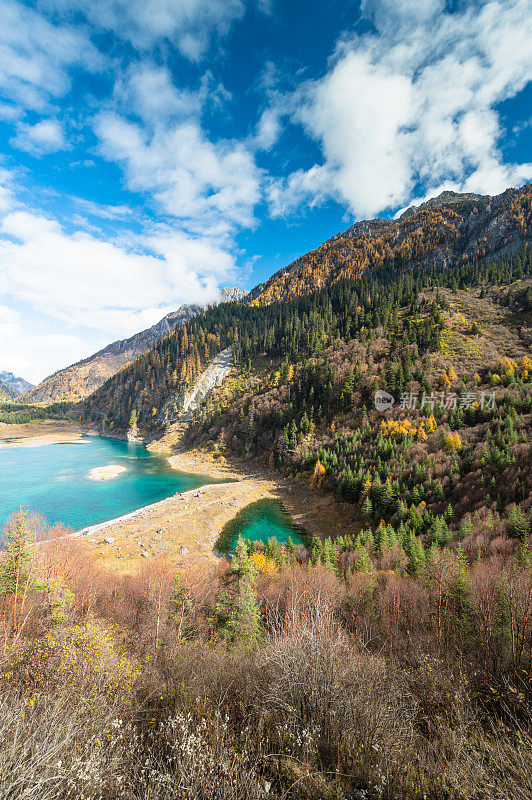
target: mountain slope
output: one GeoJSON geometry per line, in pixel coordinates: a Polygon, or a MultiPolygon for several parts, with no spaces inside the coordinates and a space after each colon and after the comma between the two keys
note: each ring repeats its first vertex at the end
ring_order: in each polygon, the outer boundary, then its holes
{"type": "MultiPolygon", "coordinates": [[[[29,392],[26,399],[31,402],[48,402],[64,400],[77,401],[86,397],[96,390],[118,371],[133,361],[162,339],[167,336],[177,327],[203,311],[206,307],[197,305],[183,305],[178,310],[167,315],[155,325],[127,339],[114,342],[91,356],[53,374],[29,392]]],[[[237,301],[243,298],[246,293],[234,287],[227,287],[221,290],[221,302],[237,301]]]]}
{"type": "Polygon", "coordinates": [[[24,395],[32,389],[34,385],[22,378],[16,376],[12,373],[7,371],[0,371],[0,380],[14,391],[13,397],[20,395],[24,395]]]}
{"type": "MultiPolygon", "coordinates": [[[[256,358],[301,360],[337,338],[347,341],[367,336],[367,331],[379,326],[392,312],[404,314],[404,303],[424,286],[461,287],[510,283],[530,273],[532,216],[532,186],[507,191],[496,198],[445,194],[417,209],[411,209],[396,221],[376,220],[358,223],[280,272],[251,292],[251,303],[229,304],[213,307],[180,327],[107,383],[87,401],[83,409],[96,423],[101,420],[121,430],[127,427],[132,408],[138,411],[140,427],[153,430],[173,420],[166,404],[170,398],[186,393],[209,363],[221,350],[234,345],[234,363],[248,370],[256,358]],[[505,252],[519,255],[502,256],[505,252]]],[[[426,320],[414,317],[407,339],[424,348],[442,337],[426,320]]]]}
{"type": "Polygon", "coordinates": [[[16,397],[18,393],[13,387],[3,380],[0,379],[0,401],[8,401],[12,400],[16,397]]]}
{"type": "Polygon", "coordinates": [[[251,293],[252,300],[257,305],[299,296],[341,279],[356,279],[366,272],[381,268],[398,271],[413,269],[420,266],[442,268],[455,264],[514,255],[522,251],[526,243],[531,241],[532,225],[532,183],[518,189],[509,189],[495,197],[445,192],[421,205],[407,209],[398,220],[375,219],[358,222],[273,275],[267,282],[256,287],[251,293]]]}

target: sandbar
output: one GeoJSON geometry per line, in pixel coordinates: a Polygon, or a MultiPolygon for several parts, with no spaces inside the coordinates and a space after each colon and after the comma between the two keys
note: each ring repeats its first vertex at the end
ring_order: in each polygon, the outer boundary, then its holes
{"type": "Polygon", "coordinates": [[[108,480],[116,478],[121,474],[127,471],[127,467],[119,464],[113,464],[94,468],[89,473],[89,478],[92,480],[108,480]]]}

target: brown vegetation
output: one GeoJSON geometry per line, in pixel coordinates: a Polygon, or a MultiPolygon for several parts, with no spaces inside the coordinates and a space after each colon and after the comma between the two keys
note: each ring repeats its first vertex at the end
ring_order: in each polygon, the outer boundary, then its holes
{"type": "Polygon", "coordinates": [[[248,559],[244,549],[212,578],[177,576],[163,561],[153,560],[132,579],[103,572],[75,539],[64,537],[65,530],[44,530],[41,521],[19,513],[10,522],[11,539],[1,564],[4,652],[1,673],[0,797],[37,800],[52,798],[277,798],[509,798],[530,798],[530,686],[532,626],[532,584],[524,550],[516,561],[501,544],[499,553],[469,560],[464,550],[434,549],[416,578],[392,550],[379,556],[370,550],[349,569],[316,563],[299,547],[293,554],[279,547],[261,559],[248,559]],[[270,560],[276,567],[257,574],[257,564],[270,560]],[[250,625],[256,625],[257,636],[238,639],[250,625]],[[228,618],[235,633],[228,638],[228,618]]]}

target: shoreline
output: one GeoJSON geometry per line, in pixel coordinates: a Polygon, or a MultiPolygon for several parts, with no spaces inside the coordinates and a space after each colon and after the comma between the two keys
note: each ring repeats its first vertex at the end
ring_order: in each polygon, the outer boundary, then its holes
{"type": "MultiPolygon", "coordinates": [[[[257,461],[222,456],[203,448],[175,452],[180,442],[165,437],[145,443],[149,451],[165,457],[171,468],[203,478],[205,482],[199,487],[176,493],[122,515],[74,531],[69,534],[93,552],[106,568],[127,575],[135,574],[143,563],[151,558],[160,557],[175,565],[179,570],[215,570],[222,556],[215,552],[215,545],[224,526],[247,506],[265,498],[280,501],[295,524],[304,528],[310,536],[324,537],[358,533],[362,525],[352,504],[334,502],[333,496],[309,489],[309,475],[288,479],[257,461]]],[[[81,442],[82,436],[96,433],[70,422],[38,422],[0,428],[0,446],[81,442]],[[6,429],[8,434],[19,433],[20,437],[16,442],[5,443],[6,429]]]]}
{"type": "Polygon", "coordinates": [[[132,511],[115,518],[88,526],[72,533],[71,537],[79,537],[89,535],[98,532],[116,524],[135,518],[137,516],[145,516],[145,512],[153,510],[161,510],[169,500],[174,500],[179,497],[185,497],[213,486],[220,486],[225,484],[219,483],[213,483],[211,484],[206,484],[197,488],[175,493],[158,501],[142,506],[132,511]]]}
{"type": "Polygon", "coordinates": [[[262,499],[273,499],[281,502],[296,525],[304,527],[308,534],[323,537],[358,532],[360,525],[352,505],[334,502],[332,496],[318,493],[308,488],[308,478],[290,481],[261,465],[245,461],[217,459],[204,450],[192,450],[166,456],[174,469],[224,482],[207,483],[197,488],[180,492],[116,518],[89,526],[72,534],[93,552],[106,568],[125,575],[135,574],[141,566],[154,558],[162,558],[181,571],[215,571],[223,556],[215,552],[215,545],[224,526],[248,505],[262,499]]]}
{"type": "Polygon", "coordinates": [[[93,435],[95,432],[85,430],[78,424],[68,420],[38,420],[27,423],[16,423],[12,424],[0,423],[0,447],[41,446],[52,444],[79,443],[84,435],[93,435]]]}

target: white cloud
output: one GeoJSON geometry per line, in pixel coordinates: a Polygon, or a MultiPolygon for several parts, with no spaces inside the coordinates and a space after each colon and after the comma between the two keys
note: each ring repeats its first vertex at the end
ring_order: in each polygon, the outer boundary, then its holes
{"type": "Polygon", "coordinates": [[[177,47],[183,56],[196,62],[203,57],[213,36],[223,37],[227,35],[233,22],[243,16],[245,9],[244,0],[99,0],[93,3],[82,0],[44,0],[43,5],[66,14],[76,11],[82,12],[91,23],[103,29],[112,31],[118,36],[130,42],[137,48],[143,50],[151,48],[161,41],[166,40],[177,47]]]}
{"type": "MultiPolygon", "coordinates": [[[[494,194],[532,174],[532,165],[505,164],[498,145],[501,132],[496,104],[516,94],[525,86],[532,69],[532,21],[526,0],[466,4],[453,14],[445,12],[443,0],[366,0],[363,9],[375,27],[375,32],[341,38],[329,71],[322,79],[304,84],[292,99],[297,111],[292,115],[321,146],[324,160],[322,168],[330,178],[329,195],[346,204],[356,216],[372,216],[385,209],[407,203],[415,192],[437,193],[444,185],[494,194]]],[[[279,181],[270,191],[273,213],[285,212],[304,199],[304,176],[300,172],[279,181]]],[[[323,195],[313,195],[316,167],[310,173],[308,197],[318,202],[323,195]]]]}
{"type": "MultiPolygon", "coordinates": [[[[66,234],[56,221],[24,211],[17,211],[6,215],[0,227],[0,266],[3,292],[36,308],[44,308],[48,314],[68,322],[103,329],[106,314],[113,309],[130,313],[138,309],[158,308],[169,303],[173,305],[211,293],[216,282],[233,268],[233,259],[219,241],[196,240],[181,233],[172,232],[160,227],[136,241],[136,252],[108,241],[101,240],[84,232],[66,234]],[[103,314],[95,323],[97,314],[103,314]]],[[[107,333],[121,333],[110,324],[107,333]]]]}
{"type": "Polygon", "coordinates": [[[0,368],[9,371],[36,384],[60,367],[73,363],[90,354],[91,350],[79,337],[73,335],[36,333],[28,330],[27,322],[21,314],[6,306],[0,305],[0,368]]]}
{"type": "Polygon", "coordinates": [[[132,215],[131,209],[124,205],[115,205],[100,204],[75,196],[71,198],[73,203],[89,214],[101,219],[112,220],[124,219],[132,215]]]}
{"type": "MultiPolygon", "coordinates": [[[[2,0],[0,32],[0,95],[15,104],[10,115],[17,116],[16,106],[43,112],[48,109],[52,99],[63,96],[70,89],[69,69],[79,65],[89,70],[101,68],[104,60],[91,43],[84,30],[63,25],[59,27],[52,24],[33,8],[13,0],[2,0]]],[[[4,117],[8,112],[9,106],[5,106],[4,117]]]]}
{"type": "Polygon", "coordinates": [[[227,232],[235,225],[251,225],[253,221],[253,208],[260,198],[260,175],[253,158],[244,145],[234,141],[224,140],[214,143],[207,139],[198,122],[193,119],[173,125],[155,123],[153,133],[115,113],[107,112],[99,114],[95,121],[95,130],[101,142],[100,149],[104,156],[121,164],[125,172],[128,188],[132,190],[150,192],[166,213],[182,220],[190,230],[206,231],[221,225],[227,232]]]}
{"type": "MultiPolygon", "coordinates": [[[[58,336],[56,352],[43,356],[44,339],[31,353],[32,336],[22,336],[18,344],[19,326],[3,329],[5,336],[0,351],[0,363],[4,369],[19,363],[32,366],[24,372],[33,375],[37,371],[57,369],[87,355],[87,345],[80,338],[68,334],[69,327],[91,329],[99,339],[99,347],[117,338],[124,338],[156,322],[170,310],[185,302],[207,302],[215,298],[219,283],[234,272],[234,261],[229,249],[231,242],[223,238],[195,238],[160,225],[141,237],[129,236],[134,251],[126,245],[104,241],[85,232],[67,233],[54,221],[27,211],[13,211],[5,216],[0,227],[0,284],[5,303],[22,304],[30,313],[43,313],[66,333],[58,336]]],[[[4,322],[14,325],[13,319],[4,322]]]]}
{"type": "Polygon", "coordinates": [[[119,105],[138,115],[146,125],[150,126],[156,123],[176,117],[185,118],[199,115],[205,98],[204,93],[190,91],[186,89],[178,90],[173,83],[169,70],[165,67],[156,66],[150,63],[141,62],[130,66],[123,77],[117,81],[115,88],[114,95],[119,105]]]}
{"type": "Polygon", "coordinates": [[[45,119],[33,125],[22,124],[18,127],[16,136],[10,140],[10,144],[13,146],[37,156],[61,150],[67,147],[62,126],[56,119],[45,119]]]}
{"type": "Polygon", "coordinates": [[[271,216],[278,218],[289,216],[297,208],[305,205],[311,207],[319,205],[327,200],[329,196],[333,177],[328,167],[315,165],[308,170],[299,170],[282,179],[270,179],[266,189],[266,194],[270,209],[271,216]]]}
{"type": "Polygon", "coordinates": [[[281,132],[281,113],[276,107],[272,106],[265,109],[261,114],[254,139],[254,144],[258,149],[271,150],[273,146],[277,141],[281,132]]]}

